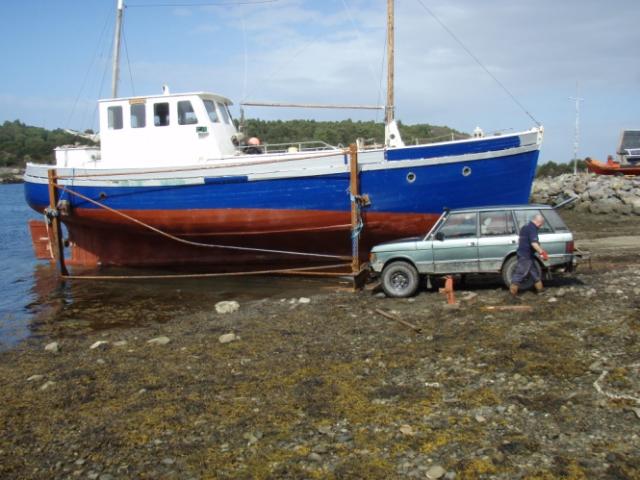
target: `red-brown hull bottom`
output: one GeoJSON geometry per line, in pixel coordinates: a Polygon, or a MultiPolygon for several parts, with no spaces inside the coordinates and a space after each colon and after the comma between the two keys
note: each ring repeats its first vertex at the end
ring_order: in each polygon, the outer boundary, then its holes
{"type": "MultiPolygon", "coordinates": [[[[350,256],[351,248],[350,212],[316,211],[242,210],[154,211],[145,210],[125,213],[147,224],[181,238],[201,243],[264,249],[350,256]]],[[[156,266],[198,266],[211,265],[220,266],[250,264],[272,265],[276,264],[301,265],[324,263],[340,263],[334,259],[317,257],[200,247],[181,243],[144,228],[107,211],[89,209],[75,212],[64,220],[69,233],[71,256],[68,263],[72,265],[92,267],[100,265],[107,266],[151,267],[156,266]]],[[[360,256],[364,259],[372,246],[378,243],[409,236],[424,235],[437,219],[439,214],[372,213],[363,213],[364,227],[360,242],[360,256]]]]}

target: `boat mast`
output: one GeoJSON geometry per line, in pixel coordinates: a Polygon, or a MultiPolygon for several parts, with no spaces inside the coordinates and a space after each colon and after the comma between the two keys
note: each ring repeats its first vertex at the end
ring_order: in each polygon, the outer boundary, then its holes
{"type": "Polygon", "coordinates": [[[385,124],[388,125],[394,120],[394,0],[387,0],[387,96],[385,112],[385,124]]]}
{"type": "Polygon", "coordinates": [[[120,51],[121,33],[121,29],[124,5],[124,0],[117,0],[117,6],[116,19],[114,45],[112,71],[112,87],[111,91],[113,99],[117,97],[119,74],[119,61],[120,51]]]}

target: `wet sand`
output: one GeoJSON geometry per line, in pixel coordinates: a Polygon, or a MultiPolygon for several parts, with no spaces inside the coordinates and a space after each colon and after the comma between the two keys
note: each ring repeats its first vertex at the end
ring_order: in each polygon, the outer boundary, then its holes
{"type": "Polygon", "coordinates": [[[640,346],[640,256],[632,238],[640,237],[640,222],[630,216],[608,219],[565,212],[563,216],[575,231],[578,244],[592,249],[591,270],[584,264],[577,275],[553,279],[544,294],[523,293],[519,305],[531,305],[532,311],[495,310],[490,307],[512,305],[498,279],[474,278],[457,292],[458,308],[448,307],[441,293],[423,291],[413,299],[386,299],[371,291],[352,294],[339,282],[300,281],[294,290],[271,293],[260,299],[240,295],[238,311],[221,315],[213,307],[219,296],[206,303],[181,290],[182,308],[171,297],[156,306],[145,304],[143,294],[129,299],[132,308],[118,308],[118,321],[95,322],[96,315],[114,315],[97,293],[91,303],[43,310],[32,338],[0,354],[0,479],[94,478],[104,480],[119,478],[473,478],[526,479],[640,478],[640,346]],[[377,308],[420,327],[421,334],[378,313],[377,308]],[[607,236],[627,238],[613,247],[606,242],[607,236]],[[221,344],[220,336],[233,333],[235,340],[221,344]],[[58,352],[44,349],[57,341],[58,352]]]}

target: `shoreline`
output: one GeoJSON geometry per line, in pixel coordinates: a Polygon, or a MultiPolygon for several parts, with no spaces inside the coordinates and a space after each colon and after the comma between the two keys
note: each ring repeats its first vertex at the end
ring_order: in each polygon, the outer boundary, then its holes
{"type": "Polygon", "coordinates": [[[241,301],[237,311],[218,314],[213,304],[184,314],[177,305],[166,322],[144,322],[131,327],[75,332],[56,322],[55,312],[26,342],[0,354],[0,415],[3,425],[0,441],[0,477],[5,478],[423,478],[568,478],[638,478],[640,462],[637,456],[640,378],[636,352],[639,338],[640,256],[633,241],[620,242],[609,249],[606,237],[631,238],[640,236],[640,226],[623,217],[619,219],[563,213],[578,242],[593,248],[592,270],[583,264],[575,277],[557,277],[542,295],[522,294],[520,305],[530,305],[531,311],[503,311],[491,307],[510,306],[508,292],[496,281],[472,278],[457,294],[459,305],[452,309],[438,292],[423,292],[411,299],[387,299],[370,290],[354,294],[335,286],[320,287],[303,298],[278,297],[241,301]],[[378,309],[421,327],[420,334],[378,313],[378,309]]]}

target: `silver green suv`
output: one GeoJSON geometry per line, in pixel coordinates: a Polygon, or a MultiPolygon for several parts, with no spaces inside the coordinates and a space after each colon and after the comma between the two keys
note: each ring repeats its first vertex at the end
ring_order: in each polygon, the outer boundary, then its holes
{"type": "MultiPolygon", "coordinates": [[[[546,221],[539,231],[540,245],[550,254],[547,262],[537,257],[536,268],[549,274],[553,271],[572,271],[575,266],[573,235],[554,208],[546,205],[510,205],[446,210],[425,237],[409,238],[381,244],[374,247],[370,255],[370,268],[381,276],[381,282],[386,295],[394,297],[407,297],[415,294],[420,282],[420,276],[436,276],[449,274],[488,273],[501,274],[504,284],[509,286],[517,261],[518,231],[537,214],[542,214],[546,221]]],[[[521,288],[531,288],[525,281],[521,288]]]]}

